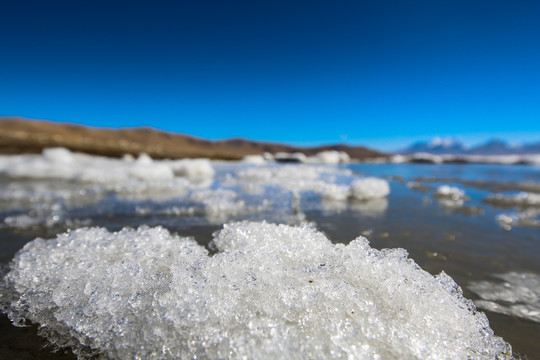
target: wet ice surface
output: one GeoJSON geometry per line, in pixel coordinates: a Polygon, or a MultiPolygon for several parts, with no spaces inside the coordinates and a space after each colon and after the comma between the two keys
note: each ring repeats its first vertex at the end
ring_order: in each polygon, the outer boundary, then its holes
{"type": "MultiPolygon", "coordinates": [[[[96,217],[127,216],[145,217],[157,215],[183,217],[179,222],[186,221],[192,223],[221,224],[229,220],[246,219],[293,223],[301,219],[300,208],[348,208],[348,202],[355,200],[367,201],[386,197],[390,191],[387,180],[372,178],[362,178],[349,170],[333,166],[309,165],[304,164],[279,166],[274,164],[261,166],[213,164],[204,159],[172,161],[155,161],[144,155],[137,158],[112,159],[72,153],[64,149],[48,149],[41,155],[31,155],[8,157],[0,157],[0,173],[7,179],[7,183],[0,195],[5,210],[11,209],[4,218],[3,226],[10,228],[23,228],[44,226],[48,228],[75,227],[93,223],[96,217]]],[[[361,211],[364,205],[366,212],[379,212],[385,208],[380,201],[372,207],[365,203],[351,205],[361,211]]]]}
{"type": "MultiPolygon", "coordinates": [[[[111,232],[127,227],[136,228],[142,225],[166,227],[174,235],[191,236],[212,254],[217,250],[209,244],[213,232],[222,228],[223,224],[241,220],[262,221],[299,226],[310,223],[334,243],[347,244],[361,234],[368,238],[373,248],[405,248],[422,268],[435,275],[444,270],[464,288],[465,296],[484,305],[482,297],[468,288],[470,284],[480,281],[492,281],[495,274],[515,273],[540,274],[539,207],[530,201],[494,203],[488,199],[503,196],[510,199],[526,197],[531,200],[540,193],[540,168],[528,166],[373,164],[325,165],[312,163],[278,165],[254,160],[240,163],[210,162],[206,160],[174,161],[157,161],[147,157],[116,159],[92,157],[55,150],[42,156],[0,157],[0,260],[5,265],[23,245],[37,237],[52,238],[68,229],[99,226],[111,232]],[[449,196],[440,196],[439,188],[459,188],[463,196],[449,190],[449,196]]],[[[537,340],[540,335],[540,325],[531,319],[508,312],[498,318],[492,307],[481,305],[493,322],[492,328],[518,351],[533,358],[540,350],[537,340]]],[[[493,304],[507,306],[504,299],[490,299],[493,304]]]]}
{"type": "Polygon", "coordinates": [[[540,275],[535,274],[510,272],[505,274],[498,274],[494,276],[499,281],[482,281],[474,282],[469,285],[469,289],[479,295],[481,299],[475,302],[480,308],[503,314],[520,317],[540,323],[540,275]]]}
{"type": "Polygon", "coordinates": [[[1,294],[13,323],[23,323],[25,319],[45,325],[42,330],[53,344],[72,347],[80,357],[100,354],[116,359],[139,358],[266,358],[299,357],[312,358],[457,359],[469,358],[492,359],[510,352],[508,345],[493,333],[484,314],[476,311],[472,302],[463,298],[461,290],[451,278],[443,273],[434,277],[422,270],[400,249],[377,251],[362,237],[346,245],[333,245],[323,234],[308,226],[298,227],[260,223],[235,223],[226,225],[213,241],[219,252],[210,258],[206,250],[191,239],[172,236],[163,228],[141,228],[113,233],[97,228],[76,230],[48,241],[39,239],[27,244],[15,259],[1,294]]]}

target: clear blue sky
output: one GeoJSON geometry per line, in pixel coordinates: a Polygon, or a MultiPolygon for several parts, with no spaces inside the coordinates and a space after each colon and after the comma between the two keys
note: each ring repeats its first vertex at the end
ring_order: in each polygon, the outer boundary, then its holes
{"type": "Polygon", "coordinates": [[[384,150],[393,150],[414,141],[439,136],[454,136],[470,143],[482,141],[494,136],[516,141],[540,141],[540,1],[411,0],[335,1],[256,0],[126,1],[17,1],[3,2],[0,15],[0,115],[12,115],[105,127],[147,126],[214,139],[240,137],[305,145],[342,142],[365,145],[384,150]]]}

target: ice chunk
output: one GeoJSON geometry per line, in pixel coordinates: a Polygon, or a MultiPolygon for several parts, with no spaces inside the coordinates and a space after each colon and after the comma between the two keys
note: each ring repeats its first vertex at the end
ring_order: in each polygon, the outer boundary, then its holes
{"type": "Polygon", "coordinates": [[[9,227],[17,229],[26,229],[35,227],[44,226],[48,228],[52,228],[56,226],[62,226],[70,228],[87,226],[91,224],[91,219],[76,219],[66,218],[65,212],[52,210],[47,212],[46,211],[38,212],[34,211],[30,214],[26,214],[7,216],[4,220],[4,224],[9,227]]]}
{"type": "Polygon", "coordinates": [[[531,207],[540,207],[540,194],[533,193],[527,192],[520,192],[514,195],[496,194],[490,196],[484,200],[487,203],[497,206],[508,206],[531,207]]]}
{"type": "Polygon", "coordinates": [[[389,194],[390,188],[386,180],[375,178],[357,178],[350,170],[327,166],[318,166],[301,164],[297,165],[254,167],[249,167],[237,171],[236,176],[227,178],[229,186],[239,185],[245,188],[251,188],[255,183],[264,186],[254,188],[264,196],[268,196],[267,189],[273,187],[296,194],[302,199],[299,206],[302,210],[311,209],[323,209],[324,211],[337,212],[345,210],[349,207],[354,210],[373,216],[382,214],[386,210],[387,201],[369,204],[354,204],[355,200],[365,201],[383,198],[389,194]],[[315,199],[312,194],[316,194],[315,199]]]}
{"type": "Polygon", "coordinates": [[[422,182],[412,181],[410,181],[406,183],[406,186],[411,189],[416,190],[420,192],[425,193],[429,191],[429,187],[424,184],[420,183],[422,182]]]}
{"type": "Polygon", "coordinates": [[[152,158],[147,154],[145,153],[141,153],[138,158],[135,160],[138,165],[151,165],[153,162],[152,158]]]}
{"type": "Polygon", "coordinates": [[[161,228],[125,229],[114,234],[98,228],[81,229],[63,234],[52,240],[37,239],[25,246],[12,261],[0,292],[1,306],[15,324],[22,324],[26,320],[42,324],[42,333],[54,344],[73,347],[80,357],[100,356],[116,359],[242,358],[265,359],[275,358],[430,359],[510,359],[511,348],[502,339],[494,335],[484,314],[476,312],[474,305],[463,297],[460,287],[444,273],[434,277],[421,269],[400,249],[377,251],[362,237],[346,245],[333,243],[311,226],[291,226],[244,222],[226,225],[213,241],[218,253],[212,257],[192,240],[173,235],[161,228]]]}
{"type": "Polygon", "coordinates": [[[361,200],[366,200],[382,198],[386,197],[390,193],[390,189],[389,185],[387,181],[382,179],[367,177],[368,178],[363,178],[353,181],[351,185],[351,196],[356,199],[361,200]]]}
{"type": "Polygon", "coordinates": [[[500,226],[505,230],[511,230],[513,226],[522,226],[536,228],[540,228],[540,218],[539,220],[540,211],[537,209],[527,209],[527,210],[514,213],[506,214],[501,214],[496,217],[496,219],[500,226]]]}
{"type": "Polygon", "coordinates": [[[53,204],[59,202],[79,206],[98,202],[104,195],[106,189],[99,185],[94,185],[86,186],[83,184],[76,184],[65,181],[46,182],[42,181],[19,181],[9,183],[4,186],[0,186],[0,200],[3,208],[26,208],[36,204],[53,204]]]}
{"type": "Polygon", "coordinates": [[[243,158],[242,162],[254,165],[263,165],[267,163],[267,159],[262,155],[247,155],[243,158]]]}
{"type": "Polygon", "coordinates": [[[510,273],[500,274],[494,276],[499,281],[480,281],[471,283],[468,288],[480,296],[481,300],[474,301],[478,307],[494,312],[501,313],[507,315],[519,317],[540,323],[540,274],[524,273],[508,272],[510,273]]]}
{"type": "Polygon", "coordinates": [[[398,154],[396,155],[392,155],[389,159],[390,162],[399,164],[407,162],[410,160],[410,157],[398,154]]]}
{"type": "Polygon", "coordinates": [[[171,181],[175,175],[198,181],[213,178],[214,170],[208,159],[188,159],[173,161],[159,161],[151,159],[148,155],[142,154],[136,159],[130,158],[116,159],[71,152],[63,148],[54,148],[52,149],[45,149],[41,155],[32,155],[0,157],[0,173],[17,178],[26,178],[45,179],[54,178],[72,180],[77,180],[95,183],[121,183],[129,180],[154,181],[171,181]]]}
{"type": "MultiPolygon", "coordinates": [[[[81,203],[80,199],[98,201],[107,193],[114,193],[119,199],[134,200],[152,200],[161,201],[185,196],[191,188],[205,188],[213,184],[214,168],[208,159],[190,159],[174,161],[168,160],[154,160],[144,153],[137,158],[129,157],[117,159],[71,152],[64,148],[46,149],[39,155],[0,156],[0,175],[18,179],[25,178],[17,194],[19,203],[30,202],[19,197],[25,194],[31,199],[73,204],[81,203]],[[36,184],[40,181],[48,186],[30,186],[29,184],[36,184]],[[62,186],[55,186],[52,180],[59,180],[62,186]]],[[[11,191],[0,188],[0,200],[12,198],[11,191]]],[[[18,186],[10,184],[8,188],[18,186]]]]}
{"type": "Polygon", "coordinates": [[[442,207],[452,210],[458,210],[462,208],[465,203],[469,198],[461,188],[455,187],[447,185],[442,185],[438,187],[434,194],[434,196],[442,207]]]}
{"type": "Polygon", "coordinates": [[[214,177],[215,173],[214,169],[209,159],[183,159],[174,161],[166,162],[172,169],[175,175],[180,176],[186,177],[193,180],[202,180],[211,179],[214,177]]]}
{"type": "Polygon", "coordinates": [[[322,199],[327,200],[338,202],[342,202],[347,200],[350,195],[350,187],[346,185],[329,184],[322,189],[321,195],[322,199]]]}
{"type": "Polygon", "coordinates": [[[96,183],[120,183],[129,179],[136,179],[149,181],[158,180],[170,180],[174,177],[173,170],[162,163],[152,161],[147,155],[142,155],[135,161],[128,161],[78,153],[73,153],[65,148],[44,149],[43,155],[29,155],[5,157],[0,162],[0,172],[11,177],[20,178],[48,179],[53,178],[84,181],[96,183]]]}
{"type": "Polygon", "coordinates": [[[448,185],[442,185],[437,189],[435,193],[435,197],[440,198],[453,200],[454,201],[465,200],[466,198],[465,192],[457,187],[453,187],[448,185]]]}
{"type": "Polygon", "coordinates": [[[238,198],[238,194],[232,190],[220,189],[215,190],[207,189],[195,191],[189,196],[189,200],[202,204],[208,221],[215,224],[221,224],[228,220],[231,217],[253,213],[262,211],[266,204],[264,203],[258,207],[246,205],[245,201],[238,198]]]}
{"type": "MultiPolygon", "coordinates": [[[[349,170],[326,166],[317,166],[303,164],[296,165],[261,167],[251,167],[243,169],[237,172],[237,178],[243,185],[250,184],[261,184],[274,187],[293,192],[304,198],[306,193],[315,193],[320,203],[312,208],[322,208],[326,211],[343,211],[348,207],[347,202],[351,200],[359,200],[363,201],[384,198],[390,193],[390,187],[386,180],[375,178],[359,178],[353,175],[349,170]]],[[[373,207],[360,205],[351,203],[351,208],[355,207],[364,213],[374,215],[384,213],[388,202],[380,202],[373,207]]]]}
{"type": "Polygon", "coordinates": [[[154,163],[149,156],[140,156],[127,170],[128,177],[142,180],[151,181],[156,181],[171,180],[174,178],[174,174],[171,168],[161,163],[154,163]]]}
{"type": "Polygon", "coordinates": [[[301,163],[305,162],[307,158],[306,155],[300,152],[290,153],[283,152],[279,152],[274,155],[273,156],[274,161],[278,162],[289,163],[301,163]]]}
{"type": "Polygon", "coordinates": [[[193,184],[185,178],[175,178],[168,181],[139,181],[132,179],[116,185],[112,189],[116,195],[117,198],[123,200],[141,200],[164,201],[185,197],[191,188],[193,188],[193,184]]]}
{"type": "Polygon", "coordinates": [[[51,162],[71,164],[75,161],[73,154],[68,149],[62,148],[47,148],[42,151],[43,158],[51,162]]]}
{"type": "Polygon", "coordinates": [[[251,167],[240,170],[236,173],[236,178],[240,181],[246,183],[258,183],[270,186],[275,186],[290,191],[298,191],[302,192],[311,191],[315,192],[319,194],[332,191],[327,188],[336,185],[336,176],[347,177],[351,176],[350,170],[333,168],[326,166],[318,166],[301,164],[299,165],[289,165],[262,167],[251,167]]]}
{"type": "Polygon", "coordinates": [[[324,151],[320,152],[313,156],[308,158],[306,161],[310,162],[326,164],[333,164],[346,163],[350,162],[350,157],[346,152],[333,150],[324,151]]]}

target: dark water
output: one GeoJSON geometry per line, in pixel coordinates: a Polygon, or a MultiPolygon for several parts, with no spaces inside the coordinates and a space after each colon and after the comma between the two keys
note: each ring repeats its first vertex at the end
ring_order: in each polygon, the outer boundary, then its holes
{"type": "MultiPolygon", "coordinates": [[[[3,225],[0,229],[0,261],[4,266],[24,244],[38,237],[52,237],[68,228],[84,226],[103,226],[111,230],[117,230],[125,226],[137,227],[142,224],[161,225],[181,235],[193,236],[199,243],[206,245],[211,241],[213,232],[219,229],[224,221],[244,219],[279,221],[299,210],[333,241],[346,243],[361,235],[367,237],[375,248],[405,248],[413,259],[424,269],[433,274],[445,271],[462,287],[466,297],[477,301],[481,297],[471,290],[469,284],[480,281],[496,281],[493,275],[513,272],[540,275],[540,228],[533,222],[527,226],[513,224],[505,226],[496,219],[501,214],[518,214],[527,210],[534,220],[538,218],[538,205],[514,206],[488,203],[484,200],[495,192],[513,195],[521,191],[540,191],[540,167],[523,166],[473,165],[369,164],[352,164],[346,166],[357,174],[385,178],[390,182],[391,193],[386,199],[365,203],[326,204],[309,192],[300,195],[299,209],[290,209],[290,198],[284,191],[275,194],[284,205],[256,212],[233,213],[210,221],[208,215],[196,207],[185,213],[177,209],[175,214],[162,210],[175,205],[175,200],[158,203],[154,200],[123,200],[106,191],[98,201],[87,204],[61,204],[60,209],[50,210],[56,200],[45,200],[50,204],[42,208],[36,207],[42,200],[28,200],[31,205],[10,201],[2,201],[1,219],[27,214],[42,219],[27,225],[11,226],[3,225]],[[454,205],[442,202],[433,195],[436,190],[442,184],[459,187],[464,190],[469,199],[463,204],[454,205]]],[[[532,359],[540,358],[540,323],[532,318],[486,311],[493,330],[511,344],[514,350],[532,359]]],[[[4,317],[0,328],[2,338],[7,339],[0,350],[0,358],[65,358],[65,354],[52,355],[35,336],[36,328],[14,329],[4,317]]],[[[217,165],[215,189],[226,183],[228,173],[233,172],[236,165],[217,165]]],[[[42,182],[42,186],[78,188],[76,183],[42,182]]],[[[262,199],[254,195],[245,195],[246,206],[255,204],[262,199]]],[[[0,183],[4,190],[15,180],[3,178],[0,183]]]]}

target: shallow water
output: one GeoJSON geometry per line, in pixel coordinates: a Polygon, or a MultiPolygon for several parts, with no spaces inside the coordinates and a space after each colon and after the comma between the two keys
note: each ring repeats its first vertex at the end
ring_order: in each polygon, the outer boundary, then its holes
{"type": "MultiPolygon", "coordinates": [[[[476,301],[479,307],[487,313],[492,329],[512,345],[513,350],[534,359],[540,355],[539,289],[531,289],[540,275],[540,227],[536,226],[540,207],[536,204],[493,203],[485,200],[497,192],[511,197],[526,190],[533,194],[540,185],[540,167],[488,165],[355,164],[314,168],[269,166],[270,173],[260,174],[260,168],[238,163],[214,163],[215,174],[209,182],[191,181],[184,191],[171,196],[165,184],[147,186],[143,183],[131,184],[127,189],[120,184],[83,182],[72,179],[27,179],[4,175],[0,180],[0,215],[3,223],[0,229],[0,262],[5,265],[23,245],[37,237],[50,238],[66,230],[86,226],[100,226],[114,231],[127,226],[160,225],[182,236],[192,236],[200,244],[208,246],[214,233],[226,222],[244,219],[294,224],[310,221],[334,243],[347,243],[360,235],[365,236],[376,249],[403,247],[423,269],[434,275],[444,270],[462,287],[466,297],[476,301]],[[388,179],[391,193],[386,197],[363,201],[339,198],[343,189],[361,175],[388,179]],[[435,192],[444,184],[465,191],[465,197],[459,199],[435,197],[435,192]],[[499,286],[512,287],[515,300],[496,296],[499,286]],[[528,274],[509,280],[496,277],[506,273],[528,274]],[[503,310],[512,301],[522,306],[521,311],[503,310]],[[332,190],[331,197],[322,196],[332,190]]],[[[2,345],[4,354],[49,357],[48,350],[30,349],[10,344],[2,345]]],[[[2,334],[8,334],[13,338],[34,341],[31,332],[21,332],[2,321],[2,334]]]]}

